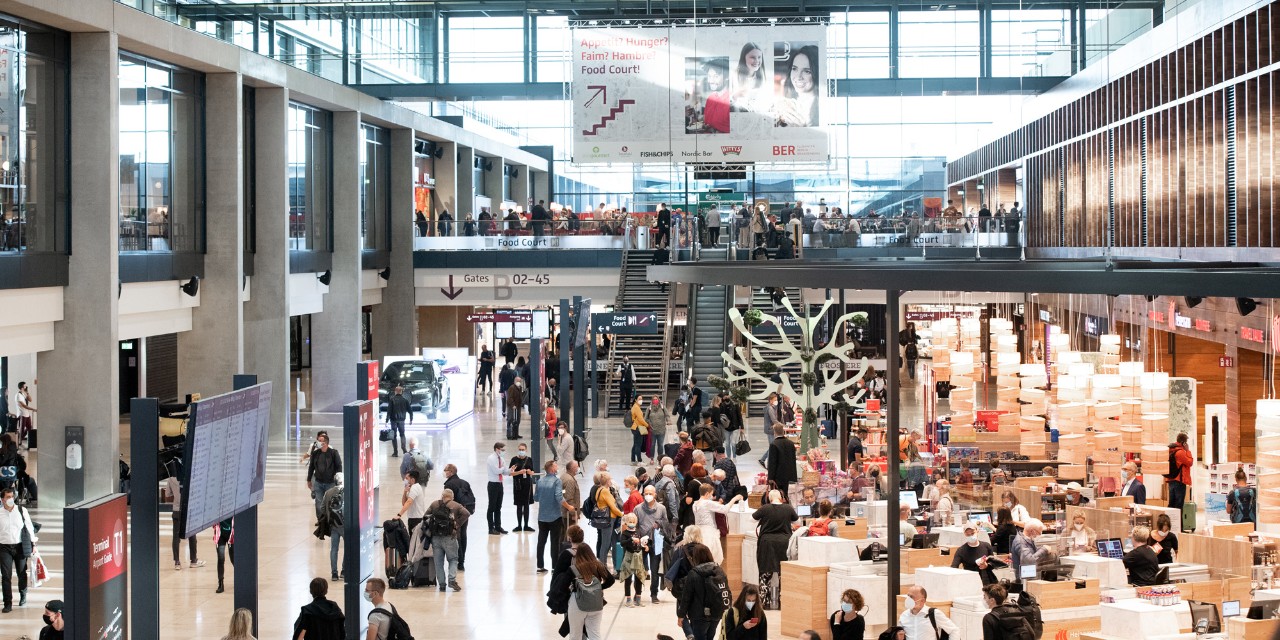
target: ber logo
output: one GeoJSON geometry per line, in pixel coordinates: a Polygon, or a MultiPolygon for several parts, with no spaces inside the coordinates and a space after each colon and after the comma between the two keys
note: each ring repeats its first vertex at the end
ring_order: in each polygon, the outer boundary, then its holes
{"type": "Polygon", "coordinates": [[[721,154],[727,156],[731,155],[735,156],[740,155],[743,146],[721,146],[721,154]]]}
{"type": "Polygon", "coordinates": [[[796,155],[796,147],[793,145],[772,145],[772,156],[792,156],[796,155]]]}

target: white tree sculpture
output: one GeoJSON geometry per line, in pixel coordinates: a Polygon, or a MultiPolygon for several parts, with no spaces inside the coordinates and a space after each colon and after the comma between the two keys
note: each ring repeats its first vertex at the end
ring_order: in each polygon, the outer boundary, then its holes
{"type": "MultiPolygon", "coordinates": [[[[819,444],[816,408],[826,403],[838,403],[834,398],[840,393],[855,386],[869,370],[867,358],[861,359],[857,373],[839,381],[846,364],[854,363],[853,348],[850,344],[837,344],[834,339],[818,349],[814,348],[814,330],[834,301],[827,300],[815,317],[803,316],[795,310],[789,298],[783,297],[783,304],[800,329],[800,336],[788,336],[784,330],[782,318],[759,311],[748,320],[735,308],[729,309],[729,319],[738,330],[755,348],[749,352],[743,347],[736,347],[733,353],[723,352],[725,381],[730,384],[740,384],[749,388],[752,380],[764,383],[761,390],[747,396],[747,400],[765,400],[774,391],[789,398],[796,406],[803,408],[803,423],[801,433],[801,451],[807,451],[819,444]],[[766,322],[772,323],[777,332],[777,338],[766,340],[752,333],[753,328],[766,322]],[[800,380],[796,381],[782,368],[799,364],[801,371],[800,380]],[[824,368],[824,363],[831,360],[839,362],[840,368],[824,368]],[[779,373],[781,383],[775,383],[769,376],[779,373]]],[[[829,334],[836,337],[853,318],[866,312],[852,312],[840,317],[829,334]]],[[[856,395],[845,400],[848,405],[856,403],[866,392],[861,388],[856,395]]]]}

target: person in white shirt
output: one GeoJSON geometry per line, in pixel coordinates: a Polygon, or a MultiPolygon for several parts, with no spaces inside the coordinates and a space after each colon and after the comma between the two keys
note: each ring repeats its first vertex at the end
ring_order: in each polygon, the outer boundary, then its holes
{"type": "Polygon", "coordinates": [[[494,451],[487,459],[486,463],[488,482],[488,496],[489,500],[486,515],[490,535],[500,535],[509,532],[501,527],[501,510],[503,498],[503,476],[511,474],[503,458],[505,444],[499,442],[494,444],[494,451]]]}
{"type": "Polygon", "coordinates": [[[927,591],[923,586],[913,585],[907,592],[908,599],[913,603],[913,607],[903,612],[899,617],[898,624],[905,630],[906,640],[933,640],[940,636],[940,632],[947,632],[952,639],[963,640],[964,637],[959,627],[942,612],[926,605],[927,597],[927,591]]]}
{"type": "Polygon", "coordinates": [[[428,505],[424,487],[420,482],[420,475],[418,470],[414,468],[409,470],[404,476],[405,484],[402,506],[396,518],[402,518],[407,514],[408,518],[406,524],[411,536],[416,527],[424,517],[425,512],[428,505]]]}
{"type": "Polygon", "coordinates": [[[18,426],[19,443],[24,442],[28,433],[32,430],[33,424],[33,416],[37,411],[25,381],[19,381],[17,389],[14,399],[14,403],[18,410],[17,414],[19,419],[18,426]]]}
{"type": "Polygon", "coordinates": [[[20,597],[19,606],[25,605],[27,600],[27,559],[30,553],[30,548],[24,549],[22,537],[24,528],[28,534],[32,545],[38,540],[29,515],[24,507],[17,506],[13,488],[7,487],[0,491],[0,549],[0,580],[2,580],[3,608],[2,613],[12,612],[12,591],[11,580],[16,569],[20,597]]]}
{"type": "Polygon", "coordinates": [[[1032,519],[1026,507],[1020,504],[1017,497],[1010,491],[1007,490],[1002,493],[1002,502],[1004,507],[1010,509],[1011,516],[1015,525],[1021,528],[1025,526],[1032,519]]]}

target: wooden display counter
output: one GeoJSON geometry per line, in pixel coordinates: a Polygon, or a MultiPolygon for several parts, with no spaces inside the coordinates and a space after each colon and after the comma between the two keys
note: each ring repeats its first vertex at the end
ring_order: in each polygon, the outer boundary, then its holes
{"type": "Polygon", "coordinates": [[[1177,584],[1181,592],[1181,597],[1184,601],[1195,600],[1214,604],[1221,612],[1221,606],[1224,601],[1239,601],[1246,611],[1251,600],[1251,582],[1248,577],[1240,576],[1228,576],[1220,579],[1214,579],[1203,581],[1181,583],[1177,584]]]}
{"type": "Polygon", "coordinates": [[[1183,533],[1178,534],[1179,545],[1178,560],[1182,562],[1204,564],[1232,575],[1252,576],[1253,558],[1253,545],[1247,541],[1206,536],[1197,534],[1183,533]]]}
{"type": "Polygon", "coordinates": [[[1255,527],[1253,523],[1249,522],[1235,524],[1217,523],[1210,526],[1209,534],[1215,538],[1234,539],[1238,536],[1247,537],[1255,531],[1255,527]]]}
{"type": "Polygon", "coordinates": [[[1024,582],[1024,587],[1026,591],[1036,598],[1042,608],[1046,609],[1094,606],[1099,604],[1100,596],[1100,583],[1098,578],[1088,578],[1081,580],[1068,580],[1051,582],[1042,580],[1029,580],[1024,582]]]}
{"type": "Polygon", "coordinates": [[[827,576],[829,569],[826,565],[816,565],[790,561],[781,563],[781,633],[785,636],[796,637],[806,629],[825,630],[820,632],[825,640],[830,638],[826,607],[827,603],[827,576]]]}
{"type": "Polygon", "coordinates": [[[1052,620],[1047,619],[1043,620],[1043,632],[1040,638],[1047,639],[1056,638],[1059,633],[1064,631],[1070,637],[1075,637],[1078,633],[1080,638],[1085,638],[1085,633],[1101,631],[1101,616],[1090,616],[1088,617],[1073,617],[1064,619],[1052,620]]]}
{"type": "Polygon", "coordinates": [[[722,568],[728,580],[728,586],[735,594],[740,591],[743,583],[742,578],[742,547],[745,534],[730,533],[725,539],[724,554],[724,560],[722,568]]]}
{"type": "Polygon", "coordinates": [[[910,574],[921,568],[950,566],[950,556],[943,556],[943,549],[938,548],[928,549],[919,549],[903,548],[901,552],[901,573],[910,574]]]}
{"type": "Polygon", "coordinates": [[[1267,620],[1254,620],[1241,617],[1232,617],[1227,619],[1226,629],[1229,640],[1271,640],[1280,633],[1280,620],[1275,619],[1267,620]]]}
{"type": "Polygon", "coordinates": [[[857,520],[853,525],[846,524],[842,521],[837,521],[837,536],[844,539],[857,540],[863,540],[868,538],[868,523],[866,518],[857,520]]]}

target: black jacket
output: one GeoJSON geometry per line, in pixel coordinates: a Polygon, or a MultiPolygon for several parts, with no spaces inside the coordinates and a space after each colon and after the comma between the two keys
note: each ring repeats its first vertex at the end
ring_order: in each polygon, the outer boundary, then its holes
{"type": "Polygon", "coordinates": [[[387,416],[389,421],[394,421],[403,422],[406,418],[412,409],[410,401],[402,394],[393,394],[389,398],[387,416]]]}
{"type": "Polygon", "coordinates": [[[797,481],[796,464],[796,445],[784,436],[774,438],[770,445],[768,453],[767,472],[768,479],[773,481],[780,485],[791,483],[797,481]]]}
{"type": "MultiPolygon", "coordinates": [[[[727,583],[727,579],[720,567],[713,562],[708,562],[693,567],[685,578],[683,590],[677,604],[677,616],[701,620],[706,618],[704,613],[708,608],[713,606],[713,599],[722,597],[717,593],[710,592],[707,585],[707,578],[717,579],[727,583]]],[[[726,608],[730,605],[725,603],[722,608],[726,608]]]]}
{"type": "Polygon", "coordinates": [[[1123,563],[1128,572],[1130,584],[1137,586],[1148,586],[1157,584],[1156,578],[1160,569],[1156,553],[1149,545],[1140,545],[1124,555],[1123,563]]]}
{"type": "Polygon", "coordinates": [[[660,210],[657,215],[657,226],[661,228],[669,228],[671,224],[671,211],[665,208],[660,210]]]}
{"type": "Polygon", "coordinates": [[[345,632],[344,628],[345,618],[344,614],[337,604],[325,598],[321,597],[302,607],[295,623],[292,638],[296,638],[301,631],[305,630],[307,640],[342,640],[345,632]]]}
{"type": "Polygon", "coordinates": [[[471,514],[475,514],[475,497],[468,482],[462,479],[457,474],[445,480],[443,487],[452,491],[454,496],[454,500],[460,504],[471,514]]]}
{"type": "Polygon", "coordinates": [[[505,367],[499,371],[498,382],[499,392],[505,392],[513,384],[516,376],[515,371],[509,367],[505,367]]]}
{"type": "Polygon", "coordinates": [[[333,483],[335,474],[342,471],[342,460],[336,449],[330,447],[328,451],[317,450],[312,453],[309,459],[307,477],[308,482],[313,480],[324,483],[333,483]]]}

